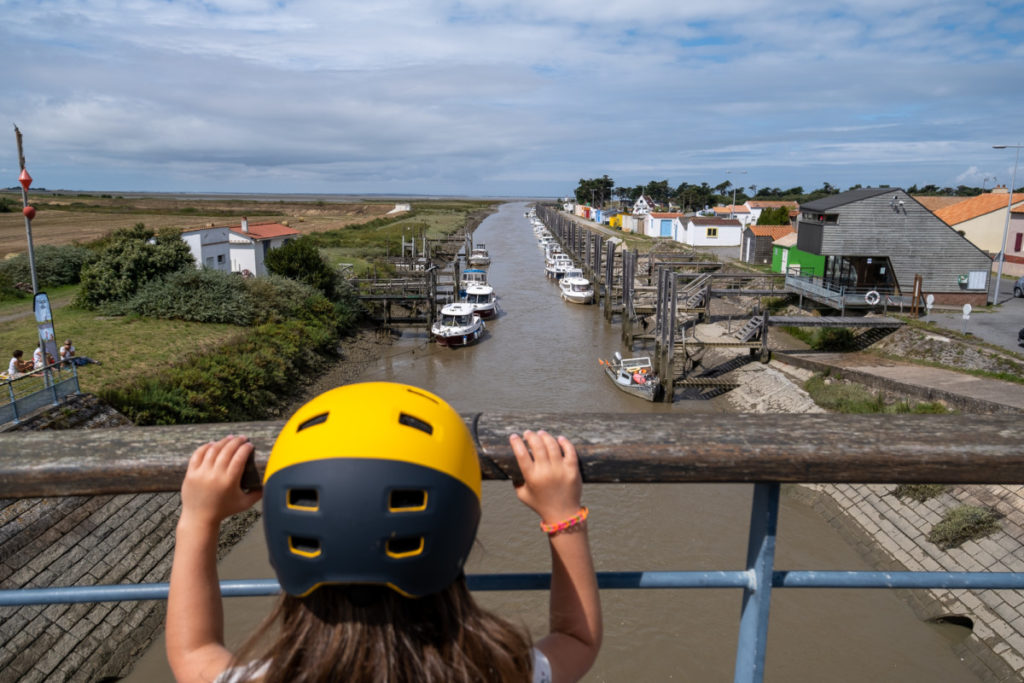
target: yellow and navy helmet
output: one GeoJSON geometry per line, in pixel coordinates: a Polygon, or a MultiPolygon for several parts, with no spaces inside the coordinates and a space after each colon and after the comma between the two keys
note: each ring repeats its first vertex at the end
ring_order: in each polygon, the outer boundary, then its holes
{"type": "Polygon", "coordinates": [[[274,444],[264,477],[264,522],[270,560],[285,592],[302,597],[324,584],[383,584],[410,598],[441,592],[459,576],[473,543],[481,513],[481,473],[472,437],[458,414],[444,400],[429,392],[407,385],[380,382],[348,385],[325,392],[300,408],[287,422],[274,444]]]}

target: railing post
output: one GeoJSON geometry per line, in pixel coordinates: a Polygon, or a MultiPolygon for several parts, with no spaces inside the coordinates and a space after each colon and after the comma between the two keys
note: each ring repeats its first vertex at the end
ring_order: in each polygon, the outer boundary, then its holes
{"type": "Polygon", "coordinates": [[[13,415],[13,421],[16,423],[20,421],[18,413],[18,408],[15,393],[13,386],[13,381],[9,380],[7,382],[12,409],[13,415]]]}
{"type": "Polygon", "coordinates": [[[754,485],[747,558],[747,571],[750,576],[750,583],[744,590],[734,677],[734,683],[759,683],[763,681],[771,594],[780,492],[780,483],[760,483],[754,485]]]}

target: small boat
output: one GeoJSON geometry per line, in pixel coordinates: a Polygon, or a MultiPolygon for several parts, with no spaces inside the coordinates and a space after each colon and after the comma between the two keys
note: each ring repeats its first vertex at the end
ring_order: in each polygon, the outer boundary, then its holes
{"type": "Polygon", "coordinates": [[[473,248],[467,259],[468,264],[475,266],[485,266],[490,264],[491,262],[488,251],[483,243],[473,246],[473,248]]]}
{"type": "Polygon", "coordinates": [[[467,269],[461,272],[459,283],[459,297],[465,296],[469,286],[477,285],[487,285],[487,272],[481,269],[467,269]]]}
{"type": "Polygon", "coordinates": [[[559,280],[559,284],[562,299],[570,303],[585,304],[591,304],[594,298],[594,288],[588,279],[584,277],[581,269],[574,268],[567,271],[563,277],[559,280]]]}
{"type": "Polygon", "coordinates": [[[640,357],[623,359],[619,352],[615,352],[612,361],[599,360],[606,374],[616,387],[625,392],[652,402],[659,398],[661,391],[660,380],[655,374],[649,357],[640,357]]]}
{"type": "Polygon", "coordinates": [[[496,299],[493,288],[489,285],[472,285],[467,288],[463,302],[472,306],[475,313],[484,319],[488,319],[493,318],[496,314],[496,299]]]}
{"type": "Polygon", "coordinates": [[[475,313],[471,304],[463,303],[452,303],[444,306],[441,311],[441,318],[431,326],[431,332],[435,340],[441,345],[454,348],[471,344],[475,342],[482,336],[486,326],[480,316],[475,313]]]}
{"type": "Polygon", "coordinates": [[[575,265],[572,260],[567,254],[561,253],[556,253],[549,258],[546,263],[545,271],[548,277],[559,279],[563,277],[569,270],[575,269],[575,265]]]}

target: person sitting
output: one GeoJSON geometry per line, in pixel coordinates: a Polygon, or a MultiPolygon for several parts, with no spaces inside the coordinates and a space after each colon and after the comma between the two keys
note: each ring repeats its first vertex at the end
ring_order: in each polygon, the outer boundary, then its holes
{"type": "Polygon", "coordinates": [[[31,370],[33,366],[32,362],[28,361],[22,360],[24,354],[22,350],[18,349],[13,351],[7,374],[10,379],[21,375],[31,370]]]}
{"type": "Polygon", "coordinates": [[[78,366],[89,364],[102,364],[101,362],[84,356],[77,356],[71,339],[66,339],[59,352],[62,361],[67,364],[72,364],[78,366]]]}
{"type": "MultiPolygon", "coordinates": [[[[37,370],[43,369],[44,365],[44,351],[41,345],[34,350],[32,363],[30,369],[37,370]]],[[[45,355],[46,359],[46,365],[51,365],[56,362],[52,355],[47,352],[45,355]]]]}

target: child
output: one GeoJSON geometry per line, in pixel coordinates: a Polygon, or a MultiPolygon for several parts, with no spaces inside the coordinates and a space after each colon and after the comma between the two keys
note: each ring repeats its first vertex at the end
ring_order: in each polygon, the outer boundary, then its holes
{"type": "Polygon", "coordinates": [[[256,503],[262,492],[243,492],[238,483],[253,447],[243,435],[201,445],[192,455],[184,481],[168,604],[166,636],[169,661],[178,681],[341,681],[395,683],[487,681],[561,683],[580,679],[593,664],[603,635],[597,584],[587,539],[587,509],[580,506],[582,484],[575,448],[568,439],[530,430],[509,439],[524,480],[515,490],[520,500],[540,515],[552,554],[550,633],[532,646],[525,631],[479,608],[467,590],[463,566],[475,538],[480,512],[481,477],[473,440],[458,414],[440,398],[420,389],[399,384],[369,383],[339,387],[313,399],[294,414],[277,438],[264,472],[263,515],[271,562],[284,591],[277,607],[234,658],[225,648],[216,559],[219,523],[256,503]]]}

